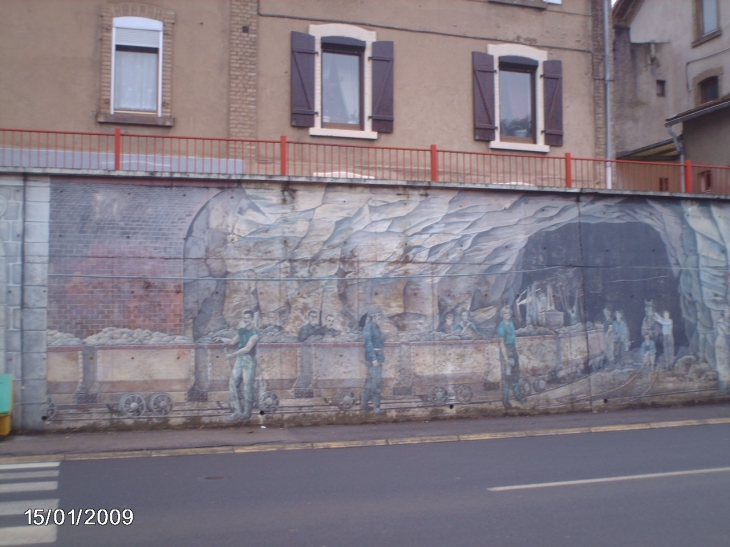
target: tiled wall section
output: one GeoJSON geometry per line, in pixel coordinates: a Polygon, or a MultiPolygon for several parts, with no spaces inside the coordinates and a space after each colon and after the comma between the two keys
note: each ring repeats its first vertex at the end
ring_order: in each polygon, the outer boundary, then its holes
{"type": "Polygon", "coordinates": [[[41,424],[47,398],[46,379],[46,317],[48,302],[47,280],[48,276],[49,211],[50,187],[48,177],[18,176],[5,176],[0,178],[0,237],[3,253],[0,269],[0,283],[3,297],[0,301],[0,332],[4,331],[4,336],[0,336],[3,356],[2,365],[5,373],[13,374],[15,391],[13,415],[14,428],[35,429],[41,424]]]}

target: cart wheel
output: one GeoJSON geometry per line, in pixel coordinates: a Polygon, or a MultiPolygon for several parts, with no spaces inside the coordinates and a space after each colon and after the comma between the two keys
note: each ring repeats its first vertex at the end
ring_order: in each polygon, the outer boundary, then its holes
{"type": "Polygon", "coordinates": [[[469,403],[472,399],[473,395],[473,391],[469,385],[462,384],[456,387],[456,397],[459,402],[464,404],[469,403]]]}
{"type": "Polygon", "coordinates": [[[448,394],[447,390],[443,387],[439,386],[432,386],[429,390],[428,396],[430,401],[436,405],[446,405],[448,398],[448,394]]]}
{"type": "Polygon", "coordinates": [[[519,381],[519,385],[520,391],[522,396],[525,397],[529,396],[532,392],[532,387],[529,380],[523,377],[519,381]]]}
{"type": "Polygon", "coordinates": [[[172,412],[173,404],[171,397],[166,393],[160,392],[152,395],[149,400],[149,407],[153,414],[160,416],[167,416],[172,412]]]}
{"type": "Polygon", "coordinates": [[[55,415],[56,411],[56,406],[54,402],[51,397],[48,397],[46,403],[46,410],[45,415],[48,420],[52,419],[55,415]]]}
{"type": "Polygon", "coordinates": [[[260,395],[259,400],[259,409],[267,414],[276,412],[279,406],[279,397],[272,391],[265,391],[260,395]]]}
{"type": "Polygon", "coordinates": [[[535,392],[540,393],[546,390],[547,384],[546,380],[543,378],[538,378],[533,381],[532,386],[535,392]]]}
{"type": "Polygon", "coordinates": [[[335,398],[336,404],[341,411],[347,411],[352,409],[358,399],[356,395],[353,390],[347,389],[340,389],[337,393],[335,398]]]}
{"type": "Polygon", "coordinates": [[[127,416],[132,417],[138,417],[143,415],[146,409],[144,398],[139,393],[129,393],[122,396],[119,406],[122,413],[127,416]]]}

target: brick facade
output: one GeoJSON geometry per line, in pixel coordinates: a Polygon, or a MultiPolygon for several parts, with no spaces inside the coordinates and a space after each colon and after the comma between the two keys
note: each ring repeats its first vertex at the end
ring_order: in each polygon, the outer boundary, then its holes
{"type": "Polygon", "coordinates": [[[172,114],[171,102],[172,98],[173,27],[176,16],[174,11],[167,10],[154,6],[143,4],[124,3],[120,4],[106,4],[101,7],[101,22],[102,26],[101,41],[101,57],[100,118],[111,113],[113,34],[113,18],[118,17],[125,17],[130,16],[147,18],[163,22],[162,83],[162,104],[161,112],[163,118],[170,118],[172,114]]]}
{"type": "MultiPolygon", "coordinates": [[[[594,121],[595,143],[595,157],[602,158],[606,156],[607,149],[606,132],[606,99],[604,75],[605,69],[603,12],[604,0],[592,0],[592,13],[596,14],[592,18],[593,75],[594,121]]],[[[612,40],[612,34],[609,34],[609,40],[612,40]]],[[[612,24],[608,32],[612,32],[612,24]]]]}
{"type": "Polygon", "coordinates": [[[182,334],[182,266],[184,239],[191,221],[202,204],[219,190],[212,188],[192,188],[181,191],[178,187],[154,185],[102,184],[87,182],[53,182],[51,194],[51,228],[49,292],[54,303],[48,312],[48,328],[71,333],[82,339],[111,326],[134,329],[145,329],[172,334],[182,334]]]}
{"type": "Polygon", "coordinates": [[[258,53],[257,49],[258,17],[257,12],[258,2],[254,0],[230,0],[230,44],[229,77],[229,138],[257,138],[256,114],[257,100],[257,61],[258,53]]]}

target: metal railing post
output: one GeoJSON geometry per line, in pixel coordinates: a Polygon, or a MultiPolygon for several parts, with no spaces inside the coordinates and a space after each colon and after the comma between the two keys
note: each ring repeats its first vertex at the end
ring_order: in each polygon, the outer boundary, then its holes
{"type": "Polygon", "coordinates": [[[692,163],[690,159],[686,159],[684,163],[684,193],[692,193],[693,189],[692,188],[692,163]]]}
{"type": "Polygon", "coordinates": [[[432,144],[430,148],[431,160],[431,182],[439,182],[439,177],[438,154],[437,145],[432,144]]]}
{"type": "Polygon", "coordinates": [[[280,174],[283,176],[287,176],[288,172],[287,142],[287,136],[281,136],[280,141],[280,148],[281,146],[280,155],[281,166],[280,169],[280,174]]]}
{"type": "Polygon", "coordinates": [[[571,189],[572,185],[572,158],[571,153],[565,153],[565,177],[566,187],[571,189]]]}
{"type": "Polygon", "coordinates": [[[121,132],[121,128],[116,128],[114,135],[114,169],[117,171],[121,170],[121,151],[122,145],[121,132]]]}

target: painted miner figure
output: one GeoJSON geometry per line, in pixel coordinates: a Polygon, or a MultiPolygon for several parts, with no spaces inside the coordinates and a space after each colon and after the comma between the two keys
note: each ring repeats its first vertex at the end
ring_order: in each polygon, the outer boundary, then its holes
{"type": "Polygon", "coordinates": [[[311,336],[319,336],[323,334],[323,330],[319,323],[319,312],[316,310],[310,310],[308,313],[308,322],[299,329],[298,336],[299,342],[306,342],[311,336]]]}
{"type": "Polygon", "coordinates": [[[649,335],[652,341],[656,342],[659,336],[661,329],[660,325],[656,322],[653,302],[649,300],[645,302],[645,316],[642,321],[641,330],[641,335],[644,340],[646,335],[649,335]]]}
{"type": "Polygon", "coordinates": [[[500,358],[502,377],[502,400],[505,408],[512,408],[509,399],[510,388],[511,389],[517,401],[524,403],[525,399],[521,392],[519,384],[520,377],[519,364],[519,360],[516,348],[516,331],[514,323],[512,319],[512,311],[509,306],[504,306],[501,311],[502,319],[498,326],[497,331],[500,353],[500,358]]]}
{"type": "Polygon", "coordinates": [[[674,362],[674,348],[673,325],[673,321],[668,310],[665,310],[662,316],[656,313],[654,315],[656,322],[661,325],[662,341],[664,356],[664,365],[667,370],[671,368],[674,362]]]}
{"type": "Polygon", "coordinates": [[[373,411],[377,414],[383,413],[380,407],[383,386],[382,371],[384,360],[384,339],[379,324],[382,314],[377,310],[373,310],[364,317],[363,334],[364,349],[367,368],[367,375],[361,398],[361,409],[364,413],[369,410],[369,403],[372,399],[373,411]]]}
{"type": "Polygon", "coordinates": [[[259,339],[259,334],[253,323],[254,315],[251,310],[245,310],[242,315],[242,327],[237,330],[237,337],[231,339],[221,338],[216,339],[230,346],[237,346],[237,351],[225,354],[229,358],[235,358],[229,383],[231,415],[227,417],[227,421],[244,421],[251,418],[254,399],[254,384],[256,372],[256,346],[259,339]]]}

